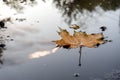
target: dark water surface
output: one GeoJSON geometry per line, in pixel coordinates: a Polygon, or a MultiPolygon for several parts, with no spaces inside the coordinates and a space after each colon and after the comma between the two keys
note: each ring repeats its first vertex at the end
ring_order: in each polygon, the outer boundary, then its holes
{"type": "MultiPolygon", "coordinates": [[[[10,35],[15,40],[10,42],[8,42],[6,48],[8,49],[4,51],[3,55],[4,61],[3,59],[4,64],[2,66],[1,64],[0,75],[0,80],[94,80],[99,78],[102,80],[104,77],[106,73],[110,73],[114,70],[118,70],[119,72],[120,64],[120,10],[118,6],[114,7],[106,6],[108,7],[104,6],[101,7],[94,4],[94,9],[87,9],[87,7],[83,7],[82,12],[78,11],[77,11],[76,16],[71,16],[76,11],[72,11],[70,12],[74,12],[70,14],[64,12],[64,8],[69,11],[69,8],[76,7],[72,6],[63,5],[63,9],[60,5],[57,5],[57,1],[56,2],[48,1],[44,2],[42,1],[38,1],[38,3],[33,7],[26,7],[23,11],[23,13],[17,13],[12,9],[10,9],[6,6],[4,7],[5,9],[0,8],[1,10],[0,9],[1,18],[11,17],[13,21],[11,22],[13,23],[8,23],[5,25],[9,28],[8,29],[6,33],[10,35]],[[54,53],[53,49],[56,45],[50,41],[60,39],[56,31],[59,31],[58,26],[68,30],[72,33],[73,30],[69,29],[70,24],[76,24],[80,26],[80,30],[85,31],[88,33],[97,33],[102,32],[99,28],[102,26],[107,26],[107,31],[103,32],[106,37],[109,37],[106,39],[112,40],[112,42],[99,46],[101,47],[95,48],[83,48],[82,51],[81,68],[79,65],[78,67],[79,59],[79,49],[71,49],[69,50],[61,48],[57,50],[54,53]],[[27,20],[20,22],[15,19],[18,18],[24,18],[27,20]],[[74,76],[78,74],[78,78],[74,76]],[[9,13],[9,15],[7,11],[11,12],[9,13]]],[[[81,4],[73,4],[78,6],[81,4]]],[[[0,6],[4,6],[4,3],[3,5],[1,4],[0,6]]],[[[92,4],[91,2],[88,4],[92,4]]]]}

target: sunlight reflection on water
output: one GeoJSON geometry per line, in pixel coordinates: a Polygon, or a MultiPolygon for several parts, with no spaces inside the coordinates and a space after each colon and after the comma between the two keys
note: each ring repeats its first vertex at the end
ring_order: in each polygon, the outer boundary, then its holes
{"type": "Polygon", "coordinates": [[[30,54],[29,57],[31,59],[38,58],[51,54],[56,52],[59,48],[60,47],[56,47],[56,48],[51,49],[53,50],[45,51],[40,51],[30,54]]]}

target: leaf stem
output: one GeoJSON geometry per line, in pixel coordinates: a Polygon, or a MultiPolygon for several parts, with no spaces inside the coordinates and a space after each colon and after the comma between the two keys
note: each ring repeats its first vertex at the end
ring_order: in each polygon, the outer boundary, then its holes
{"type": "Polygon", "coordinates": [[[81,66],[81,58],[82,50],[82,46],[80,46],[79,55],[79,66],[81,66]]]}

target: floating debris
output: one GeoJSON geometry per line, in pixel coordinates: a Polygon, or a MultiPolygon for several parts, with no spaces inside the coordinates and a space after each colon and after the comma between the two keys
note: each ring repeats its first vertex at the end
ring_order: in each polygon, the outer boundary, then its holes
{"type": "Polygon", "coordinates": [[[80,28],[81,27],[75,24],[71,25],[70,27],[68,27],[76,30],[80,28]]]}
{"type": "Polygon", "coordinates": [[[104,31],[108,28],[104,26],[103,26],[99,28],[102,30],[100,31],[104,31]]]}
{"type": "Polygon", "coordinates": [[[73,76],[76,77],[80,77],[80,74],[78,73],[74,73],[73,76]]]}

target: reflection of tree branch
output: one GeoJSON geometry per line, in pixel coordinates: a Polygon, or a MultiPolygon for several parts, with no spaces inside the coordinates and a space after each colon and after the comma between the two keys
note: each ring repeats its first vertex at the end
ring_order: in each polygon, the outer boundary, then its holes
{"type": "Polygon", "coordinates": [[[1,59],[3,51],[4,49],[5,51],[6,42],[14,39],[10,39],[10,36],[7,36],[5,32],[7,28],[5,24],[5,23],[10,21],[10,18],[7,18],[0,21],[0,64],[3,64],[3,60],[1,59]]]}
{"type": "Polygon", "coordinates": [[[36,0],[3,0],[4,3],[12,8],[16,9],[17,11],[21,11],[24,7],[24,5],[31,5],[36,4],[36,0]]]}
{"type": "Polygon", "coordinates": [[[63,15],[66,19],[64,20],[69,23],[71,23],[71,22],[74,18],[75,20],[78,15],[80,16],[82,15],[77,13],[83,13],[83,10],[88,10],[86,11],[93,12],[91,11],[95,10],[96,5],[97,6],[99,6],[104,10],[117,10],[115,9],[119,8],[120,2],[120,0],[96,0],[98,1],[94,0],[71,0],[73,1],[69,0],[70,1],[66,0],[53,0],[54,5],[55,3],[56,8],[58,8],[62,13],[62,17],[63,15]]]}

